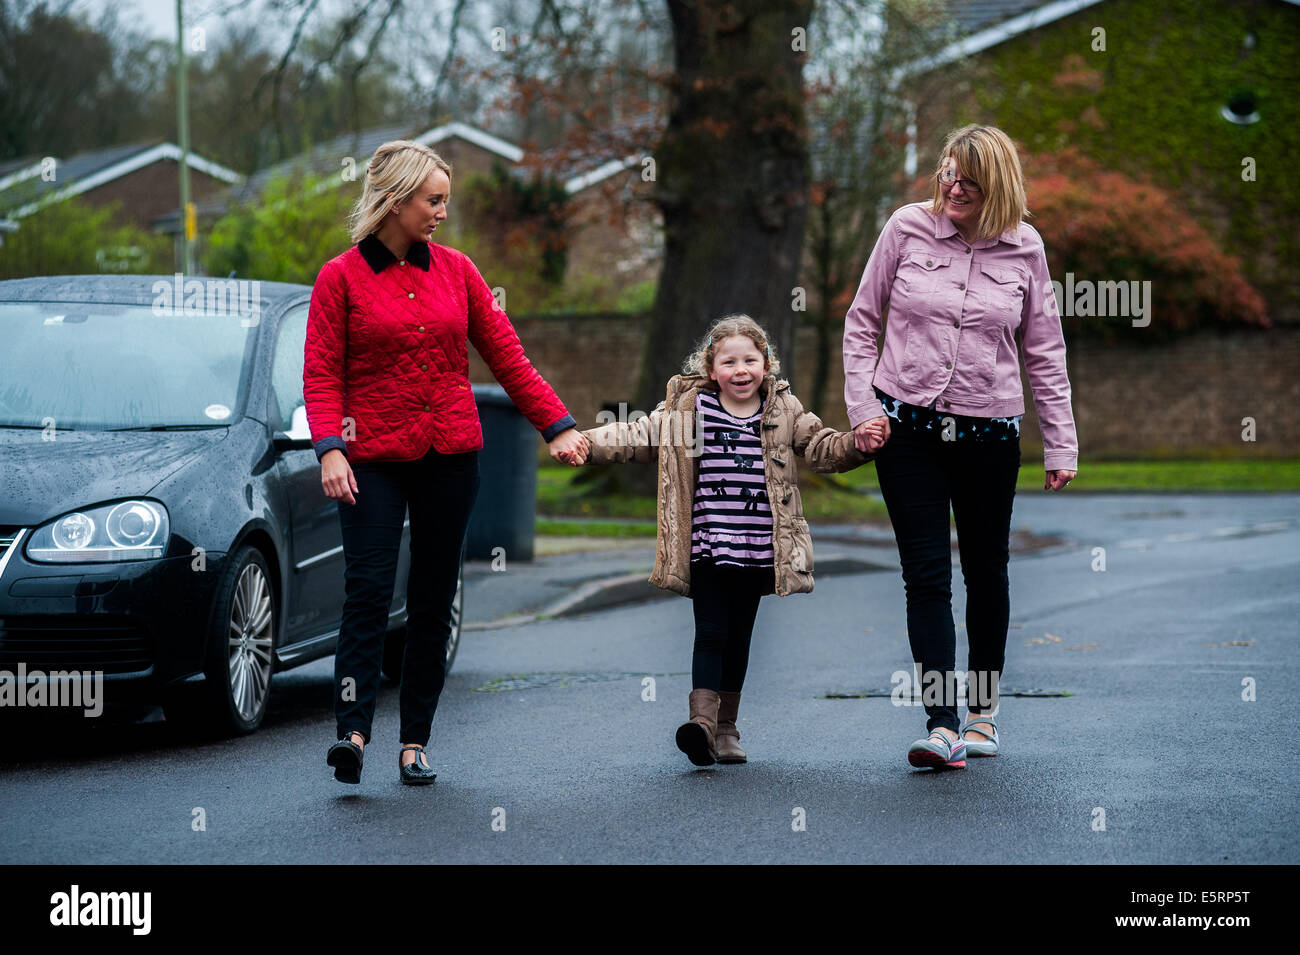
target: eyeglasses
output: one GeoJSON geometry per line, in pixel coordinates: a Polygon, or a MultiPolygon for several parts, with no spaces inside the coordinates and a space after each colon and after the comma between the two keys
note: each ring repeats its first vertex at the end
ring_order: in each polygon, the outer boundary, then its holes
{"type": "Polygon", "coordinates": [[[960,184],[963,191],[975,194],[982,193],[980,186],[970,179],[960,179],[955,176],[951,169],[945,169],[938,174],[938,179],[940,183],[947,186],[951,186],[955,184],[960,184]]]}

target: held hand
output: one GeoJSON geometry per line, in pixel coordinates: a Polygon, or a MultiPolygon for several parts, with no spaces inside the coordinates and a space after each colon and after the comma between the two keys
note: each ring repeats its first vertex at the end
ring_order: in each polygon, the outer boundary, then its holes
{"type": "Polygon", "coordinates": [[[550,454],[555,460],[574,466],[578,466],[584,464],[590,451],[590,442],[588,438],[575,428],[569,428],[557,435],[550,441],[548,446],[550,454]]]}
{"type": "Polygon", "coordinates": [[[877,451],[888,441],[890,433],[889,420],[887,416],[881,416],[862,423],[854,429],[854,444],[858,450],[868,453],[877,451]]]}
{"type": "Polygon", "coordinates": [[[1064,489],[1077,474],[1076,470],[1063,470],[1059,469],[1046,472],[1044,490],[1049,490],[1058,491],[1064,489]]]}
{"type": "Polygon", "coordinates": [[[322,488],[327,497],[353,505],[355,504],[354,494],[359,493],[358,486],[347,459],[343,452],[337,449],[330,449],[321,459],[322,488]]]}

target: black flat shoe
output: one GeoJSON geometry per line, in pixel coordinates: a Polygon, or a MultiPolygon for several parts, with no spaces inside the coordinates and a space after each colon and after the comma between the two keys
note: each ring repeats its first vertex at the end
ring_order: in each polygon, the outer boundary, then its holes
{"type": "Polygon", "coordinates": [[[403,746],[399,753],[399,778],[402,783],[408,785],[425,785],[433,783],[436,778],[436,773],[427,766],[421,763],[419,754],[423,754],[424,748],[418,745],[403,746]],[[418,751],[417,757],[409,764],[403,765],[401,761],[401,754],[408,750],[414,750],[418,751]]]}
{"type": "Polygon", "coordinates": [[[363,736],[359,731],[353,731],[330,747],[327,754],[327,764],[335,769],[335,779],[344,783],[359,784],[363,762],[363,748],[351,740],[351,735],[363,736]]]}

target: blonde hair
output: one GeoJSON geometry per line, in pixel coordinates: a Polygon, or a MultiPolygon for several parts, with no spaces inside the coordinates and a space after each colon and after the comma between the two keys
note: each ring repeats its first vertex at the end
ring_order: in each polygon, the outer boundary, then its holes
{"type": "Polygon", "coordinates": [[[1022,169],[1015,146],[1005,132],[993,126],[969,125],[948,133],[936,168],[933,197],[930,206],[931,212],[937,215],[944,210],[943,192],[937,177],[949,157],[955,159],[964,177],[971,179],[981,187],[984,203],[977,226],[978,239],[992,238],[1017,229],[1021,221],[1029,216],[1022,169]]]}
{"type": "Polygon", "coordinates": [[[355,243],[378,230],[385,217],[394,205],[408,201],[434,170],[441,170],[451,179],[451,166],[429,147],[412,141],[398,140],[387,142],[378,147],[367,165],[362,194],[349,216],[350,239],[355,243]]]}
{"type": "Polygon", "coordinates": [[[779,370],[780,364],[771,347],[767,333],[754,319],[744,314],[732,314],[724,317],[714,322],[695,351],[690,354],[683,365],[683,373],[707,377],[712,367],[717,347],[727,338],[735,336],[746,336],[765,357],[765,373],[775,375],[779,370]]]}

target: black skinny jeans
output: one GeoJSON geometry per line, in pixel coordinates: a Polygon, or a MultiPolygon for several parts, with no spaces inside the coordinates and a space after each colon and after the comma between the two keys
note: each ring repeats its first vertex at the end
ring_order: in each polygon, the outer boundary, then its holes
{"type": "Polygon", "coordinates": [[[345,601],[335,660],[335,704],[338,738],[359,730],[368,744],[380,681],[384,644],[393,594],[403,525],[408,507],[410,515],[410,565],[407,586],[407,632],[400,691],[401,743],[428,744],[431,724],[445,680],[445,657],[464,538],[479,484],[478,452],[445,455],[433,450],[416,461],[364,461],[351,465],[358,487],[355,505],[338,502],[345,559],[345,601]]]}
{"type": "Polygon", "coordinates": [[[954,681],[956,637],[951,604],[952,570],[949,507],[956,522],[961,566],[967,594],[966,629],[969,643],[970,709],[988,714],[994,703],[979,698],[979,686],[994,688],[1003,668],[1009,616],[1009,534],[1013,500],[1021,456],[1018,438],[984,442],[944,441],[939,433],[900,429],[891,421],[891,436],[874,459],[879,481],[895,532],[905,584],[908,634],[913,658],[925,674],[940,674],[944,691],[937,705],[926,705],[927,730],[943,727],[959,731],[955,699],[950,691],[954,681]]]}
{"type": "Polygon", "coordinates": [[[710,561],[693,561],[690,566],[691,588],[696,629],[692,667],[692,685],[694,689],[709,689],[722,692],[740,692],[746,675],[753,626],[761,596],[774,592],[774,569],[718,565],[710,561]]]}

